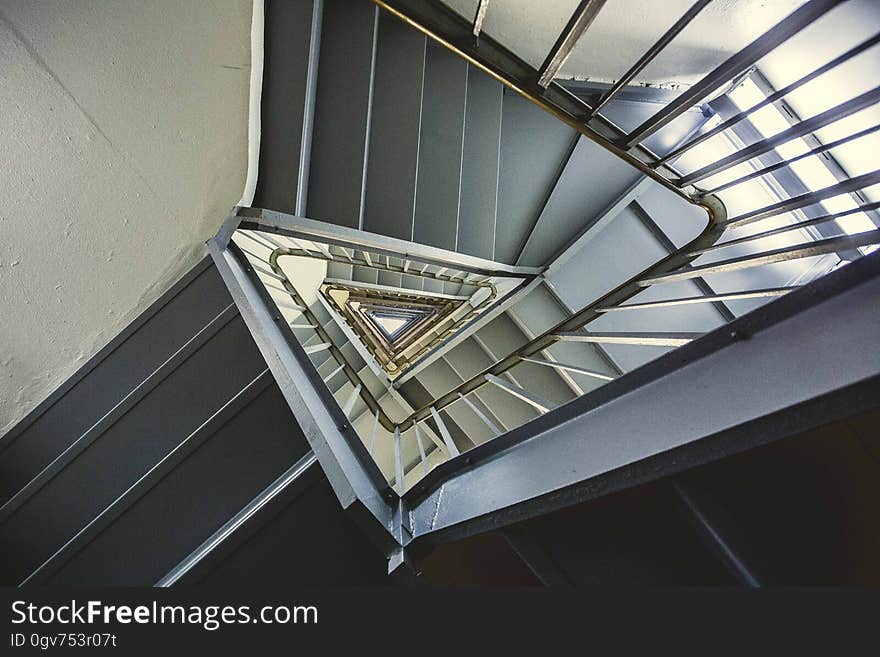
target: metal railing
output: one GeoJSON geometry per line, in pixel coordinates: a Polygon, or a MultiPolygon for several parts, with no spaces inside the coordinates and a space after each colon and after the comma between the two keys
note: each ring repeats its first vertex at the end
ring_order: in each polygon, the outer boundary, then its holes
{"type": "MultiPolygon", "coordinates": [[[[725,132],[755,112],[782,99],[821,75],[844,64],[878,43],[880,34],[863,41],[827,63],[779,90],[757,105],[743,111],[712,129],[694,136],[664,155],[656,155],[644,142],[693,107],[699,106],[726,84],[731,84],[748,72],[764,57],[847,0],[810,0],[741,50],[725,60],[697,82],[635,128],[627,132],[603,115],[602,111],[642,71],[710,4],[710,0],[699,0],[642,55],[598,101],[591,105],[552,79],[604,5],[604,0],[582,0],[539,69],[535,69],[487,35],[483,29],[483,20],[492,7],[490,2],[481,2],[473,24],[440,3],[432,0],[373,0],[376,4],[450,50],[636,168],[644,174],[690,202],[703,206],[710,214],[715,211],[707,198],[722,189],[702,189],[699,184],[710,176],[766,153],[781,143],[813,132],[880,102],[880,86],[795,125],[790,130],[745,147],[724,158],[691,172],[680,172],[674,162],[695,147],[716,135],[725,132]]],[[[880,182],[880,169],[841,185],[833,194],[863,189],[880,182]]],[[[822,147],[815,154],[827,151],[880,129],[877,125],[822,147]]],[[[809,155],[804,154],[750,175],[750,179],[767,175],[809,155]]],[[[724,184],[725,189],[745,181],[724,184]]]]}
{"type": "Polygon", "coordinates": [[[387,431],[392,432],[399,426],[385,411],[333,339],[279,264],[278,259],[285,256],[308,258],[394,273],[446,283],[451,283],[489,291],[476,305],[469,305],[467,312],[446,323],[442,331],[410,357],[408,365],[415,364],[422,357],[459,330],[494,301],[498,293],[495,284],[486,276],[469,275],[447,268],[431,271],[430,266],[409,258],[403,259],[403,265],[395,265],[387,254],[371,254],[366,251],[340,249],[344,255],[332,253],[328,246],[317,242],[309,242],[314,248],[310,249],[291,237],[296,246],[292,247],[281,244],[276,237],[268,233],[255,230],[239,230],[234,233],[267,250],[267,254],[263,255],[241,245],[237,245],[268,289],[273,289],[288,296],[289,300],[276,301],[277,310],[285,309],[299,313],[299,320],[288,324],[293,329],[311,329],[320,340],[317,344],[304,346],[307,355],[327,350],[339,366],[324,378],[325,383],[341,371],[352,384],[353,390],[343,407],[347,417],[351,413],[355,400],[359,395],[376,419],[387,431]]]}
{"type": "MultiPolygon", "coordinates": [[[[342,371],[354,387],[340,407],[349,418],[356,398],[360,395],[374,419],[371,435],[364,440],[373,455],[378,425],[392,434],[395,466],[394,485],[401,494],[407,469],[402,459],[402,440],[414,440],[421,460],[413,466],[426,475],[430,470],[426,460],[433,448],[439,449],[443,461],[457,456],[461,453],[440,413],[455,403],[462,403],[472,410],[496,437],[504,432],[468,397],[484,386],[491,385],[527,403],[541,415],[553,409],[555,405],[503,377],[521,363],[538,364],[562,372],[574,372],[606,383],[616,377],[579,366],[546,358],[546,351],[558,342],[585,342],[603,345],[614,344],[678,347],[700,337],[700,332],[589,332],[584,329],[605,314],[638,310],[671,309],[699,304],[782,296],[799,286],[750,289],[700,296],[670,298],[640,303],[625,303],[631,298],[650,287],[676,281],[697,279],[711,273],[721,273],[838,252],[857,247],[880,243],[880,230],[829,238],[750,254],[697,266],[689,264],[703,254],[775,235],[794,232],[820,221],[829,221],[837,215],[826,215],[788,226],[718,242],[746,224],[737,220],[709,221],[703,231],[686,245],[628,280],[473,376],[399,420],[391,418],[372,394],[277,263],[278,257],[288,255],[348,263],[357,262],[359,266],[387,268],[402,274],[403,267],[377,263],[368,257],[343,258],[318,250],[285,247],[270,235],[249,231],[239,231],[253,241],[266,240],[263,246],[272,249],[268,258],[245,251],[257,271],[271,279],[264,284],[272,288],[276,279],[283,287],[276,288],[291,296],[292,305],[278,304],[301,313],[304,324],[291,323],[291,328],[312,328],[320,339],[319,343],[305,347],[307,353],[328,350],[339,366],[325,378],[325,383],[342,371]],[[425,433],[439,435],[440,441],[425,441],[425,433]],[[259,260],[269,265],[272,269],[260,269],[259,260]],[[434,424],[427,431],[424,423],[434,424]]],[[[492,285],[487,282],[421,270],[423,276],[474,285],[492,285]]]]}
{"type": "MultiPolygon", "coordinates": [[[[349,413],[360,395],[374,417],[373,435],[367,440],[372,453],[378,425],[393,434],[394,482],[399,494],[405,491],[406,464],[402,460],[402,441],[412,439],[417,446],[420,459],[414,466],[426,476],[431,449],[439,450],[444,459],[455,458],[460,452],[440,412],[456,403],[465,404],[495,436],[504,433],[470,396],[484,386],[492,386],[528,404],[540,415],[551,411],[555,405],[504,376],[523,362],[608,382],[615,376],[549,358],[547,350],[559,342],[583,342],[592,344],[678,347],[700,337],[700,332],[599,332],[586,330],[592,322],[611,313],[668,309],[746,299],[781,297],[796,288],[795,284],[629,303],[630,298],[654,286],[822,255],[880,244],[880,230],[833,236],[693,265],[696,258],[736,246],[749,245],[768,237],[795,234],[858,213],[876,213],[880,203],[869,201],[860,191],[880,183],[880,169],[799,194],[784,195],[776,202],[727,217],[721,195],[751,180],[770,180],[779,172],[808,157],[822,154],[878,131],[880,126],[871,126],[768,165],[756,160],[788,141],[801,138],[880,102],[880,88],[872,89],[770,137],[763,138],[691,171],[680,171],[675,162],[716,135],[728,134],[757,111],[780,101],[802,86],[880,43],[880,33],[856,45],[834,59],[715,126],[691,136],[664,155],[656,155],[643,143],[692,107],[701,104],[725,85],[733,85],[752,69],[760,59],[847,0],[810,0],[627,133],[601,113],[633,79],[711,2],[699,0],[645,52],[621,78],[591,106],[553,80],[564,61],[600,11],[604,0],[583,0],[539,69],[535,69],[486,35],[482,23],[491,7],[488,0],[481,0],[472,23],[433,0],[374,0],[376,4],[457,54],[638,169],[643,174],[689,202],[704,207],[709,220],[695,238],[484,369],[396,422],[388,416],[326,334],[314,348],[329,349],[354,387],[342,408],[349,413]],[[834,196],[856,193],[857,207],[806,218],[791,224],[747,235],[739,232],[745,226],[815,205],[834,196]],[[739,165],[754,160],[752,172],[707,188],[700,184],[739,165]],[[425,433],[435,438],[425,445],[425,433]]],[[[321,335],[322,328],[277,266],[278,255],[334,258],[327,250],[289,249],[262,233],[272,251],[267,275],[279,280],[310,325],[321,335]]],[[[412,273],[410,264],[392,267],[388,256],[383,266],[364,253],[359,266],[380,267],[399,273],[412,273]]],[[[413,261],[404,251],[395,254],[407,264],[413,261]]]]}
{"type": "MultiPolygon", "coordinates": [[[[796,286],[765,288],[630,304],[624,302],[647,288],[656,285],[832,253],[880,243],[880,230],[831,237],[694,266],[690,263],[702,255],[822,225],[858,213],[874,213],[880,206],[858,193],[880,182],[880,169],[797,195],[727,218],[720,195],[748,181],[767,178],[808,157],[823,154],[880,130],[880,126],[871,126],[766,166],[756,160],[781,144],[801,138],[880,102],[879,86],[776,134],[759,140],[692,171],[682,171],[674,165],[680,158],[716,135],[726,134],[754,114],[880,43],[880,33],[865,40],[750,107],[689,138],[664,155],[653,154],[644,141],[727,84],[729,88],[754,68],[758,61],[847,0],[810,0],[740,51],[732,55],[672,101],[627,133],[601,113],[709,4],[711,0],[697,0],[592,106],[553,80],[567,57],[601,10],[605,0],[582,0],[538,69],[533,68],[484,32],[485,15],[492,10],[490,0],[481,0],[471,23],[440,3],[429,0],[373,0],[381,7],[464,59],[638,169],[642,173],[688,201],[704,207],[710,217],[703,231],[691,242],[436,399],[413,412],[398,425],[400,434],[429,420],[448,436],[438,412],[461,400],[478,412],[467,396],[485,385],[493,385],[529,404],[540,413],[546,413],[553,405],[501,376],[523,362],[537,364],[606,381],[609,375],[542,357],[548,348],[560,341],[657,346],[680,346],[700,336],[696,333],[606,333],[585,331],[586,326],[604,314],[781,296],[796,286]],[[737,230],[752,223],[798,210],[845,193],[856,193],[858,207],[804,219],[793,224],[739,237],[737,230]],[[706,189],[700,184],[740,164],[755,161],[754,171],[706,189]]],[[[477,413],[495,435],[500,431],[484,413],[477,413]]]]}

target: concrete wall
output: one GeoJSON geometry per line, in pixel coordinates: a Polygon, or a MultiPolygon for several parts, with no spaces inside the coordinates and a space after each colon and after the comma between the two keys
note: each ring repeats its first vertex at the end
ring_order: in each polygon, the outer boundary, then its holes
{"type": "Polygon", "coordinates": [[[202,257],[202,245],[241,196],[246,174],[250,48],[251,0],[158,0],[147,2],[0,0],[0,307],[0,435],[35,406],[202,257]]]}

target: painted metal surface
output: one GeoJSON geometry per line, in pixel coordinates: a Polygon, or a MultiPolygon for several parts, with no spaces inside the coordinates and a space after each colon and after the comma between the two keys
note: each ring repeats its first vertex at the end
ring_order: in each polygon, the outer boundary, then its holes
{"type": "Polygon", "coordinates": [[[382,234],[357,230],[293,215],[259,208],[236,208],[234,212],[239,221],[239,226],[244,229],[256,229],[268,232],[277,232],[294,237],[314,238],[325,243],[351,248],[363,249],[371,253],[394,257],[404,256],[441,268],[451,266],[462,271],[490,276],[494,275],[533,276],[541,272],[541,268],[517,266],[412,242],[407,239],[399,239],[382,234]]]}
{"type": "Polygon", "coordinates": [[[260,146],[260,170],[253,203],[259,206],[297,213],[304,207],[310,152],[311,131],[308,118],[314,108],[314,68],[319,51],[319,31],[313,28],[320,23],[321,1],[293,2],[271,2],[266,13],[268,20],[265,34],[264,75],[262,90],[262,133],[274,135],[272,139],[262,139],[260,146]],[[308,29],[308,39],[290,37],[308,29]]]}
{"type": "Polygon", "coordinates": [[[675,119],[695,102],[699,103],[721,85],[753,66],[762,57],[841,3],[844,0],[811,0],[801,7],[740,51],[726,60],[694,85],[644,123],[629,133],[621,143],[624,148],[630,148],[675,119]]]}
{"type": "Polygon", "coordinates": [[[565,27],[557,39],[538,71],[538,85],[545,89],[555,77],[583,34],[587,31],[604,5],[606,0],[581,0],[565,27]]]}
{"type": "Polygon", "coordinates": [[[366,165],[368,153],[378,16],[378,8],[362,3],[351,3],[344,0],[325,0],[321,36],[320,71],[316,92],[315,114],[317,118],[313,131],[308,203],[304,215],[354,228],[363,227],[363,198],[366,186],[366,165]]]}
{"type": "Polygon", "coordinates": [[[287,488],[303,476],[307,470],[317,462],[313,452],[309,452],[293,465],[213,534],[195,550],[155,583],[156,587],[164,588],[172,586],[178,582],[195,568],[233,534],[287,488]]]}
{"type": "Polygon", "coordinates": [[[823,421],[825,399],[836,399],[835,413],[848,413],[844,399],[849,399],[853,409],[876,408],[877,398],[853,391],[880,378],[880,358],[874,348],[879,307],[867,301],[880,295],[880,258],[871,255],[735,321],[674,352],[499,439],[473,450],[467,468],[454,462],[437,467],[425,483],[427,492],[415,491],[407,497],[413,509],[415,537],[448,539],[510,522],[682,469],[801,431],[823,421]],[[686,398],[686,413],[680,404],[686,398]]]}
{"type": "Polygon", "coordinates": [[[384,13],[380,13],[372,102],[369,154],[363,228],[368,231],[406,240],[412,239],[422,107],[426,41],[424,37],[384,13]]]}
{"type": "Polygon", "coordinates": [[[364,446],[351,429],[346,418],[285,323],[279,321],[268,310],[268,296],[251,268],[239,261],[233,251],[212,242],[208,245],[213,259],[260,350],[344,509],[348,510],[380,547],[386,548],[391,535],[391,512],[385,500],[387,484],[364,446]]]}
{"type": "Polygon", "coordinates": [[[412,231],[412,241],[456,251],[459,225],[459,202],[462,180],[462,165],[468,69],[467,63],[431,41],[426,44],[424,78],[418,153],[416,192],[412,231]]]}
{"type": "MultiPolygon", "coordinates": [[[[0,526],[5,556],[0,575],[6,584],[100,585],[149,585],[231,516],[307,447],[294,424],[281,433],[276,429],[294,421],[214,267],[206,259],[141,316],[12,435],[2,455],[8,468],[24,475],[44,471],[16,495],[0,526]],[[227,483],[219,489],[213,483],[218,477],[227,483]],[[54,459],[46,469],[45,453],[54,459]],[[212,379],[212,386],[204,386],[204,376],[212,379]],[[36,448],[45,454],[35,461],[36,448]],[[140,540],[146,532],[153,540],[140,540]]],[[[18,480],[4,477],[4,482],[14,486],[18,480]]]]}

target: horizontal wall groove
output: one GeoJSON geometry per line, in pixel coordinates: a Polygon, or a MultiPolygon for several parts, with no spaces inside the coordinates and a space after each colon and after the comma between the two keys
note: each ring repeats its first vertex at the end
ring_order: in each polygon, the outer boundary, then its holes
{"type": "Polygon", "coordinates": [[[211,269],[211,258],[204,258],[126,327],[103,348],[94,355],[79,369],[5,434],[0,437],[0,455],[30,428],[38,420],[58,403],[69,392],[118,349],[124,343],[142,328],[202,275],[211,269]]]}
{"type": "Polygon", "coordinates": [[[170,587],[190,573],[209,556],[215,553],[218,547],[225,542],[268,505],[296,482],[318,462],[314,451],[309,451],[236,514],[226,523],[156,583],[154,587],[170,587]]]}
{"type": "Polygon", "coordinates": [[[230,303],[217,315],[122,399],[75,441],[71,444],[7,501],[0,508],[0,524],[6,522],[21,506],[82,453],[98,438],[103,434],[207,342],[238,315],[238,311],[234,303],[230,303]]]}
{"type": "Polygon", "coordinates": [[[19,586],[43,582],[59,570],[78,552],[84,548],[115,521],[131,506],[150,490],[261,394],[275,381],[266,367],[262,372],[219,408],[197,428],[173,448],[134,483],[22,581],[19,586]]]}

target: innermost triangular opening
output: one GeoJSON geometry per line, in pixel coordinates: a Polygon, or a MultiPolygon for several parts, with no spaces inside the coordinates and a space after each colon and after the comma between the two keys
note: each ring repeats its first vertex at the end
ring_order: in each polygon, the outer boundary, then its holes
{"type": "Polygon", "coordinates": [[[374,325],[384,336],[389,343],[393,343],[397,338],[408,330],[408,328],[426,316],[428,312],[423,310],[409,309],[382,308],[381,310],[370,310],[365,313],[374,325]]]}
{"type": "Polygon", "coordinates": [[[320,290],[323,297],[338,314],[337,320],[346,324],[353,331],[362,347],[386,373],[392,380],[419,359],[469,317],[466,306],[472,305],[464,298],[392,288],[382,285],[357,284],[327,279],[320,290]]]}
{"type": "Polygon", "coordinates": [[[393,335],[401,328],[407,324],[410,320],[407,318],[385,315],[387,316],[374,315],[376,324],[382,329],[387,336],[393,335]]]}

